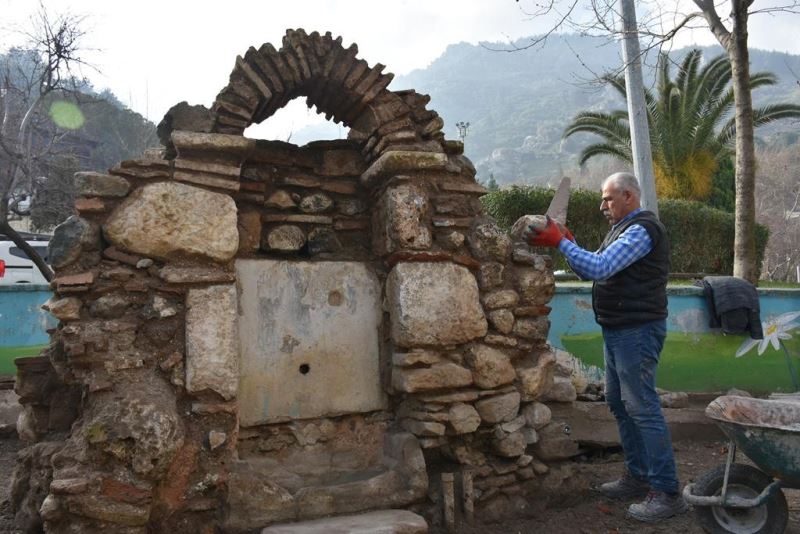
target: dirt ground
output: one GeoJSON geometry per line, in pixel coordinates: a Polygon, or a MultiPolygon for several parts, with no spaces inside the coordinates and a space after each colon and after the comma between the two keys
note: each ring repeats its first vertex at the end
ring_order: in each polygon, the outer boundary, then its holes
{"type": "Polygon", "coordinates": [[[10,504],[10,492],[11,480],[15,464],[17,451],[21,448],[20,442],[15,438],[9,438],[5,439],[0,439],[0,482],[0,514],[0,533],[5,534],[17,534],[22,532],[14,528],[14,519],[10,504]]]}
{"type": "MultiPolygon", "coordinates": [[[[459,528],[459,534],[522,534],[535,533],[558,534],[673,534],[699,534],[704,532],[696,522],[693,511],[658,524],[645,524],[626,517],[626,510],[631,501],[626,502],[607,499],[592,490],[584,490],[573,496],[569,496],[530,519],[491,524],[485,524],[459,528]]],[[[692,481],[714,466],[725,462],[727,451],[725,442],[705,442],[684,441],[675,444],[675,451],[681,485],[692,481]]],[[[590,487],[596,487],[601,483],[615,478],[622,472],[623,464],[620,453],[590,458],[576,465],[576,476],[587,478],[590,487]]],[[[789,522],[785,534],[800,534],[800,490],[784,490],[789,506],[789,522]]],[[[745,458],[739,454],[737,461],[746,462],[745,458]]]]}
{"type": "MultiPolygon", "coordinates": [[[[501,523],[465,525],[459,527],[458,534],[526,534],[533,533],[556,534],[673,534],[698,534],[703,532],[695,521],[692,512],[656,525],[644,524],[624,517],[628,503],[606,499],[591,490],[584,490],[560,499],[553,505],[528,519],[507,521],[501,523]]],[[[676,443],[675,451],[681,482],[685,484],[725,460],[726,451],[724,442],[684,442],[676,443]]],[[[0,534],[22,534],[14,526],[9,500],[10,483],[16,456],[21,444],[15,439],[0,439],[0,477],[7,482],[0,485],[0,534]]],[[[620,454],[591,455],[575,465],[575,476],[580,478],[590,486],[595,486],[618,475],[622,469],[622,460],[620,454]]],[[[788,500],[790,517],[786,534],[800,534],[800,490],[784,490],[788,500]]]]}

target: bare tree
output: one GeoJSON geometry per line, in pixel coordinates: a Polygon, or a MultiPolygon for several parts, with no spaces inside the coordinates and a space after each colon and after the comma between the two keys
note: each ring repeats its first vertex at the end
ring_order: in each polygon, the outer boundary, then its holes
{"type": "Polygon", "coordinates": [[[754,141],[754,128],[752,98],[750,88],[748,37],[748,26],[749,10],[755,0],[731,0],[730,29],[721,20],[713,0],[693,0],[701,11],[715,37],[726,51],[732,70],[732,85],[735,103],[735,124],[736,130],[735,153],[735,182],[736,198],[734,252],[734,276],[743,278],[755,283],[758,277],[758,267],[756,261],[755,236],[755,183],[756,165],[754,141]]]}
{"type": "Polygon", "coordinates": [[[53,127],[47,116],[45,108],[50,97],[74,94],[78,79],[74,75],[74,69],[82,64],[80,42],[84,34],[81,28],[82,19],[69,14],[52,15],[40,4],[38,12],[32,20],[32,28],[26,35],[29,41],[25,48],[10,50],[6,56],[7,61],[0,80],[0,197],[0,232],[8,237],[32,259],[48,281],[52,278],[52,271],[39,255],[9,223],[10,216],[20,213],[20,200],[31,196],[41,163],[51,155],[64,132],[53,127]]]}
{"type": "Polygon", "coordinates": [[[762,278],[789,281],[795,278],[797,268],[800,264],[800,154],[792,146],[788,147],[771,147],[759,150],[755,153],[757,158],[755,208],[757,219],[769,228],[770,236],[765,252],[762,267],[762,278]]]}
{"type": "MultiPolygon", "coordinates": [[[[782,4],[751,11],[754,0],[731,0],[730,30],[718,14],[714,0],[693,0],[700,12],[681,14],[676,6],[670,13],[664,3],[648,4],[648,15],[640,19],[640,35],[646,40],[642,48],[642,54],[654,48],[659,48],[670,41],[681,28],[690,27],[700,19],[704,19],[713,34],[726,51],[733,71],[733,89],[735,100],[736,146],[736,198],[734,260],[734,275],[756,283],[758,275],[755,244],[755,162],[753,109],[750,88],[748,37],[748,17],[755,13],[798,13],[800,0],[787,0],[782,4]]],[[[551,16],[556,21],[549,31],[524,46],[512,46],[511,51],[537,46],[559,29],[570,29],[585,33],[608,35],[612,37],[619,33],[617,26],[620,16],[616,0],[534,0],[534,8],[526,14],[532,17],[551,16]],[[581,7],[583,15],[578,14],[581,7]]]]}

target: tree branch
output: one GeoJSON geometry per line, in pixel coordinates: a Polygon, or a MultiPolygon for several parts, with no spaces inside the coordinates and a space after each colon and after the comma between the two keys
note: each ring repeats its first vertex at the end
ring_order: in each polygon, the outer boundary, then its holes
{"type": "Polygon", "coordinates": [[[711,30],[721,45],[727,50],[728,50],[731,38],[729,30],[723,24],[717,12],[713,0],[693,0],[700,10],[708,23],[711,30]]]}

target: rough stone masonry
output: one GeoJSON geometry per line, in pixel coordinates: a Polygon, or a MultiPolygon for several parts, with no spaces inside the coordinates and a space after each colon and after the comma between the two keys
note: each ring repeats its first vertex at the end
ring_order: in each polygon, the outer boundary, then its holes
{"type": "MultiPolygon", "coordinates": [[[[482,188],[460,142],[444,139],[442,118],[425,107],[430,98],[412,90],[388,91],[393,76],[357,57],[358,48],[328,34],[289,30],[279,50],[268,43],[237,58],[230,79],[210,108],[177,104],[157,128],[164,148],[100,173],[77,173],[76,213],[55,230],[50,256],[56,275],[47,309],[60,320],[47,351],[21,363],[16,387],[24,407],[18,429],[28,445],[20,454],[13,487],[13,503],[20,528],[56,533],[245,532],[275,523],[386,508],[408,508],[435,522],[451,521],[454,506],[466,515],[512,510],[539,488],[551,461],[564,454],[562,422],[553,421],[545,404],[554,382],[555,359],[546,341],[554,283],[550,260],[516,244],[481,211],[482,188]],[[351,128],[348,140],[314,142],[304,146],[245,138],[242,132],[302,95],[328,118],[351,128]]],[[[560,387],[559,401],[575,394],[560,387]]]]}

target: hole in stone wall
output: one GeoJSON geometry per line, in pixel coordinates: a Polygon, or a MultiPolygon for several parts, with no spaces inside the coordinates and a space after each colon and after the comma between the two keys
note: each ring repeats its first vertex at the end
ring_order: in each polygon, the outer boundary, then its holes
{"type": "Polygon", "coordinates": [[[309,365],[304,363],[299,366],[299,369],[300,373],[304,375],[309,373],[310,369],[310,367],[309,365]]]}
{"type": "Polygon", "coordinates": [[[340,306],[343,301],[343,295],[338,291],[334,290],[329,293],[328,297],[328,301],[329,305],[334,306],[340,306]]]}
{"type": "Polygon", "coordinates": [[[350,128],[325,119],[323,115],[318,114],[316,105],[309,109],[304,98],[298,97],[291,101],[273,115],[259,124],[253,124],[245,130],[244,136],[254,139],[264,139],[284,141],[300,146],[316,140],[325,140],[346,139],[350,128]]]}

